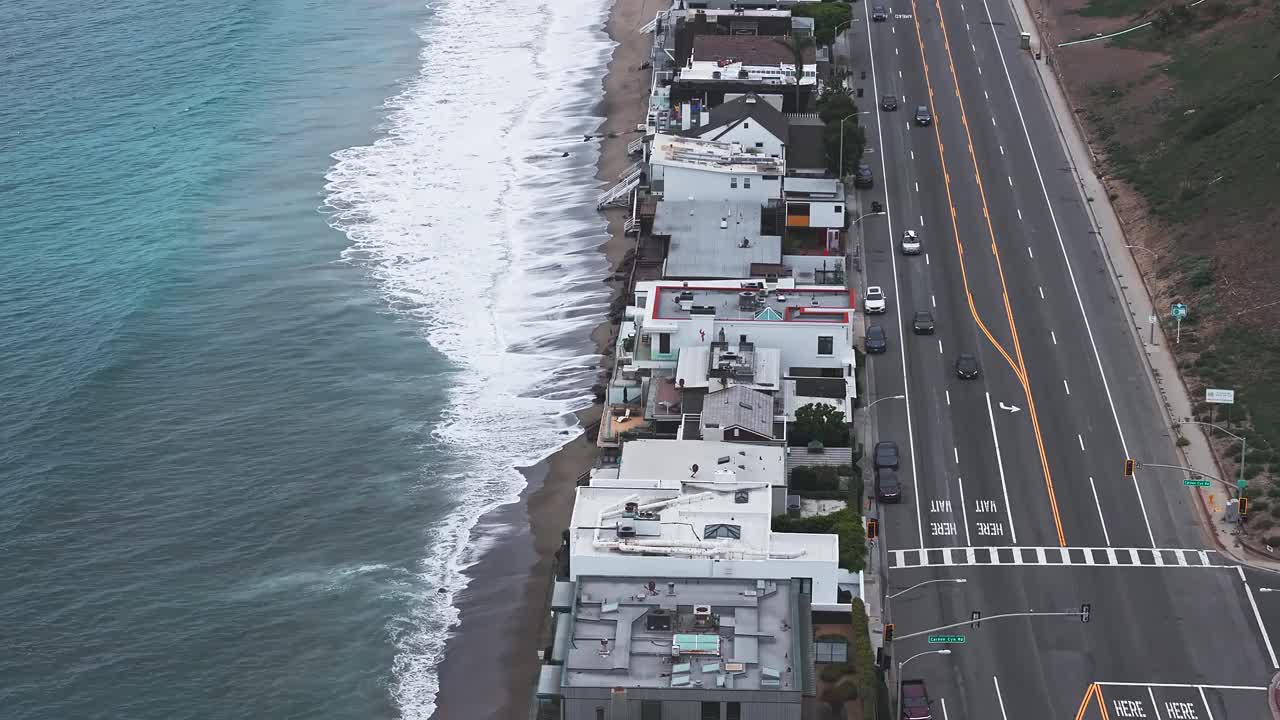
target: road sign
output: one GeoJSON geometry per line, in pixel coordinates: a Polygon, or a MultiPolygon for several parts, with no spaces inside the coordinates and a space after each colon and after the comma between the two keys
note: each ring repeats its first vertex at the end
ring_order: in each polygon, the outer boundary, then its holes
{"type": "Polygon", "coordinates": [[[1234,390],[1228,389],[1216,389],[1210,388],[1206,390],[1206,400],[1208,403],[1229,404],[1234,404],[1234,390]]]}
{"type": "Polygon", "coordinates": [[[1182,303],[1173,303],[1171,310],[1172,317],[1177,320],[1181,320],[1187,317],[1189,310],[1187,305],[1182,303]]]}
{"type": "Polygon", "coordinates": [[[964,644],[966,641],[966,635],[929,635],[927,638],[928,643],[933,644],[964,644]]]}
{"type": "Polygon", "coordinates": [[[1184,485],[1191,487],[1211,487],[1211,481],[1204,479],[1193,479],[1189,478],[1184,480],[1184,485]]]}
{"type": "Polygon", "coordinates": [[[1080,616],[1082,623],[1088,623],[1090,619],[1091,615],[1091,603],[1085,603],[1081,605],[1080,616]]]}

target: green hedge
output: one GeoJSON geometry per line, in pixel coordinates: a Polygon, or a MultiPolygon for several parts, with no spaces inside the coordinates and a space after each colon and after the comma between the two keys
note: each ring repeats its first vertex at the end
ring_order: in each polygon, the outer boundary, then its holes
{"type": "Polygon", "coordinates": [[[804,490],[833,491],[839,489],[840,479],[837,468],[833,466],[797,466],[791,471],[789,486],[792,490],[804,490]]]}
{"type": "Polygon", "coordinates": [[[871,718],[875,716],[877,694],[878,678],[874,652],[872,648],[869,634],[868,619],[862,599],[854,598],[851,604],[851,622],[853,641],[849,649],[850,655],[850,662],[854,667],[857,680],[857,696],[861,704],[864,718],[871,718]]]}
{"type": "Polygon", "coordinates": [[[860,514],[856,508],[847,507],[836,512],[819,516],[793,518],[786,515],[778,515],[773,518],[772,529],[776,532],[787,532],[833,534],[838,535],[839,566],[853,572],[865,569],[866,549],[865,533],[860,514]]]}

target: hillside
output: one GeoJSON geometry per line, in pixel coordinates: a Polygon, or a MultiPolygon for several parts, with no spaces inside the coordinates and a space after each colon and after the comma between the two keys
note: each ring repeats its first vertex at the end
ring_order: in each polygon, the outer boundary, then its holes
{"type": "MultiPolygon", "coordinates": [[[[1134,251],[1162,308],[1181,301],[1191,308],[1176,355],[1194,397],[1204,398],[1202,387],[1235,388],[1237,402],[1227,417],[1223,405],[1212,419],[1249,440],[1245,470],[1255,501],[1250,530],[1280,546],[1280,319],[1280,135],[1275,126],[1280,103],[1280,2],[1205,0],[1189,5],[1148,0],[1069,0],[1040,6],[1049,53],[1077,109],[1116,208],[1125,225],[1128,242],[1145,248],[1134,251]],[[1058,45],[1144,25],[1151,24],[1113,38],[1064,46],[1058,45]]],[[[1225,473],[1236,473],[1240,446],[1221,434],[1215,439],[1225,473]]],[[[1210,421],[1210,407],[1201,403],[1199,420],[1210,421]]]]}

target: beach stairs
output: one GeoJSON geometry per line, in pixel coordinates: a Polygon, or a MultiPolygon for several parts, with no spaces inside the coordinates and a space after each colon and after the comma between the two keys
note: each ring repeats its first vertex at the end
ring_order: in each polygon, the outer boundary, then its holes
{"type": "Polygon", "coordinates": [[[638,234],[640,230],[638,223],[634,215],[627,217],[623,224],[624,235],[629,235],[638,234]]]}
{"type": "Polygon", "coordinates": [[[665,20],[668,14],[668,11],[660,11],[655,14],[655,17],[643,26],[639,28],[638,32],[644,34],[651,33],[656,29],[657,25],[660,20],[665,20]]]}
{"type": "Polygon", "coordinates": [[[613,205],[625,204],[634,190],[639,186],[643,171],[644,163],[639,161],[630,166],[620,174],[620,181],[597,197],[597,210],[613,205]]]}
{"type": "Polygon", "coordinates": [[[627,148],[627,152],[629,156],[642,153],[644,145],[645,136],[641,135],[628,143],[627,148]]]}

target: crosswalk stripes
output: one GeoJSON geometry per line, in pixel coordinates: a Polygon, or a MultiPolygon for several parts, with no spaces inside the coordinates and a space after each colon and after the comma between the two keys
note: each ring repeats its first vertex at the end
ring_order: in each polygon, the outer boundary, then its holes
{"type": "Polygon", "coordinates": [[[1229,567],[1216,551],[1189,549],[1083,547],[965,547],[889,550],[890,569],[905,569],[921,567],[974,566],[992,565],[1005,566],[1013,565],[1048,566],[1187,567],[1218,568],[1229,567]]]}

